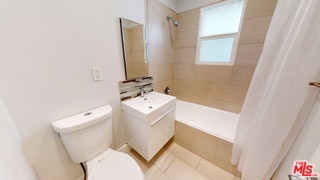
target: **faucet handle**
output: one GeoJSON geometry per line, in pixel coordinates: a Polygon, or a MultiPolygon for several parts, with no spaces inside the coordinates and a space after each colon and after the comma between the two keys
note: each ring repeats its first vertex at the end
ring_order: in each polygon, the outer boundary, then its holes
{"type": "Polygon", "coordinates": [[[169,94],[170,92],[170,88],[167,86],[164,91],[165,94],[169,94]]]}

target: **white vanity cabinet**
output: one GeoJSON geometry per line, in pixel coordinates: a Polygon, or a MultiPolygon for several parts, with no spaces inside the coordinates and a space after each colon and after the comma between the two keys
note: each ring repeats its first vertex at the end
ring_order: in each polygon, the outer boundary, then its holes
{"type": "Polygon", "coordinates": [[[127,143],[134,149],[143,157],[149,162],[159,150],[174,136],[175,124],[175,107],[173,107],[149,123],[145,122],[126,112],[123,112],[123,116],[125,121],[126,135],[127,143]]]}
{"type": "Polygon", "coordinates": [[[131,100],[126,101],[122,102],[123,117],[125,124],[125,131],[127,143],[143,157],[149,162],[159,150],[174,136],[175,126],[175,116],[176,98],[172,96],[165,95],[160,93],[152,92],[146,97],[137,97],[131,100]]]}

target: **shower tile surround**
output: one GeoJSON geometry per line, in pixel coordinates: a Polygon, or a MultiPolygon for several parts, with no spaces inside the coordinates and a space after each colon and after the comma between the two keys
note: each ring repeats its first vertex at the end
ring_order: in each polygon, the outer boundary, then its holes
{"type": "Polygon", "coordinates": [[[195,64],[200,8],[184,12],[178,14],[178,20],[180,24],[177,29],[176,57],[175,74],[175,84],[174,93],[177,98],[212,107],[237,113],[241,111],[242,106],[252,77],[257,63],[261,54],[265,38],[273,13],[277,1],[273,0],[248,0],[246,10],[240,35],[239,44],[234,65],[227,66],[215,65],[201,65],[195,64]]]}
{"type": "Polygon", "coordinates": [[[149,69],[149,74],[153,76],[153,87],[155,91],[160,92],[164,92],[164,90],[167,86],[170,87],[172,93],[174,91],[175,61],[176,32],[177,28],[170,24],[170,30],[169,27],[169,23],[165,17],[170,16],[177,20],[177,14],[166,6],[161,3],[157,0],[149,0],[148,19],[148,37],[149,55],[148,59],[149,69]]]}
{"type": "Polygon", "coordinates": [[[179,99],[188,101],[236,113],[240,112],[257,63],[261,54],[266,34],[277,2],[277,0],[247,0],[247,5],[240,36],[238,48],[234,65],[227,66],[213,65],[201,65],[195,64],[200,8],[190,10],[178,14],[156,0],[149,0],[149,36],[148,34],[150,50],[149,63],[149,72],[154,76],[154,89],[159,92],[163,92],[166,86],[170,87],[174,95],[179,99]],[[179,21],[179,25],[176,29],[172,24],[169,31],[169,24],[166,19],[165,16],[171,16],[179,21]]]}

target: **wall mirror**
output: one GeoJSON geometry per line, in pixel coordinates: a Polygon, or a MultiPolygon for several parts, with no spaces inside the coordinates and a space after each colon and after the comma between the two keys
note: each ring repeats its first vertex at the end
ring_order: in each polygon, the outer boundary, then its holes
{"type": "Polygon", "coordinates": [[[148,75],[147,51],[146,40],[146,29],[144,25],[140,24],[124,18],[120,18],[120,25],[122,40],[123,53],[125,74],[126,75],[126,79],[132,79],[137,77],[146,76],[148,75]]]}

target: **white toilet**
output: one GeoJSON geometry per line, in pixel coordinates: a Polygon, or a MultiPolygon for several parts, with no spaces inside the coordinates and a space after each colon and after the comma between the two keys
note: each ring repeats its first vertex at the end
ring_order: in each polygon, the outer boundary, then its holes
{"type": "Polygon", "coordinates": [[[73,162],[78,163],[84,162],[86,164],[87,180],[103,180],[107,179],[114,180],[112,179],[121,180],[143,180],[144,176],[140,168],[133,158],[128,155],[127,154],[115,151],[109,148],[112,142],[112,109],[110,105],[106,105],[95,109],[53,122],[52,125],[53,129],[59,134],[73,162]]]}

